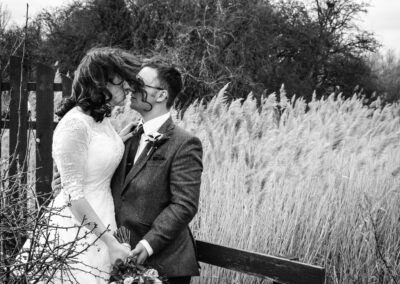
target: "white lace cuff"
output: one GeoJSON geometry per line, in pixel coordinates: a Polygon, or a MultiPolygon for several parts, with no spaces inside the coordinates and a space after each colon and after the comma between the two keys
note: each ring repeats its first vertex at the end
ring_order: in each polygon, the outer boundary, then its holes
{"type": "Polygon", "coordinates": [[[64,181],[62,184],[63,191],[66,196],[67,200],[77,200],[81,198],[84,198],[84,194],[83,187],[82,185],[83,181],[64,181]]]}

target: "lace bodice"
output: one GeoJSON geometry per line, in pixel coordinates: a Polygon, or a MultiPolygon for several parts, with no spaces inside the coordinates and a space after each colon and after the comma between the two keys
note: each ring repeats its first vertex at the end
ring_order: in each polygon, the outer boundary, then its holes
{"type": "Polygon", "coordinates": [[[112,126],[108,118],[104,118],[103,122],[95,122],[93,118],[81,112],[78,108],[74,108],[65,115],[59,123],[54,133],[53,140],[53,158],[57,166],[61,176],[62,190],[66,199],[75,200],[84,197],[91,200],[96,199],[100,200],[102,194],[110,195],[110,184],[111,178],[122,157],[124,149],[124,144],[112,126]]]}

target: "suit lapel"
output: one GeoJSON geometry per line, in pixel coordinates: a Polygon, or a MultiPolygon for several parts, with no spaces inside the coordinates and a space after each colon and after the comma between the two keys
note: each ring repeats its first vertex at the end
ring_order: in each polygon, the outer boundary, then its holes
{"type": "MultiPolygon", "coordinates": [[[[125,148],[124,153],[118,168],[117,170],[121,180],[122,180],[121,183],[123,184],[126,174],[126,168],[129,161],[128,162],[129,155],[132,150],[131,148],[136,145],[136,149],[133,150],[136,152],[138,145],[138,139],[137,135],[134,134],[130,139],[125,142],[125,148]]],[[[137,125],[133,127],[132,130],[138,127],[137,126],[137,125]]]]}
{"type": "MultiPolygon", "coordinates": [[[[140,171],[145,165],[146,163],[152,155],[155,149],[151,147],[150,143],[148,143],[140,155],[137,161],[132,167],[130,171],[126,177],[121,194],[122,194],[124,190],[127,186],[132,180],[140,171]]],[[[160,127],[161,128],[157,131],[162,134],[166,134],[171,131],[174,127],[174,124],[171,117],[160,127]]],[[[138,145],[136,148],[137,149],[138,145]]]]}
{"type": "Polygon", "coordinates": [[[151,155],[147,155],[147,154],[151,147],[148,143],[145,148],[143,150],[135,164],[132,167],[130,171],[126,177],[123,188],[125,188],[137,174],[143,167],[146,163],[150,156],[151,155]]]}

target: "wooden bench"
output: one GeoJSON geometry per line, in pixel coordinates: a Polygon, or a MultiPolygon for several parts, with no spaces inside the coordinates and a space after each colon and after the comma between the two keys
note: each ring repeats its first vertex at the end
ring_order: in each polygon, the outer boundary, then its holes
{"type": "Polygon", "coordinates": [[[307,264],[281,257],[273,256],[236,249],[197,240],[196,242],[198,251],[199,261],[205,263],[235,271],[244,273],[258,277],[273,279],[277,283],[315,284],[321,284],[325,283],[325,268],[307,264]]]}

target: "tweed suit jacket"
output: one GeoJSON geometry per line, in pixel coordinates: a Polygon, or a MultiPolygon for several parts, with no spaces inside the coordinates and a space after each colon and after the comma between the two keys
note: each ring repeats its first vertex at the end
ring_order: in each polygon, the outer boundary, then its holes
{"type": "Polygon", "coordinates": [[[113,177],[111,186],[115,206],[117,225],[129,228],[132,234],[130,246],[135,247],[140,240],[145,239],[153,249],[153,255],[149,257],[145,264],[158,270],[161,276],[170,277],[192,276],[199,275],[199,268],[197,260],[195,243],[188,225],[197,212],[198,208],[202,168],[202,146],[199,139],[174,124],[170,117],[158,131],[168,138],[159,147],[153,147],[148,143],[136,162],[128,172],[129,164],[137,151],[139,137],[135,136],[126,142],[123,158],[113,177]]]}

